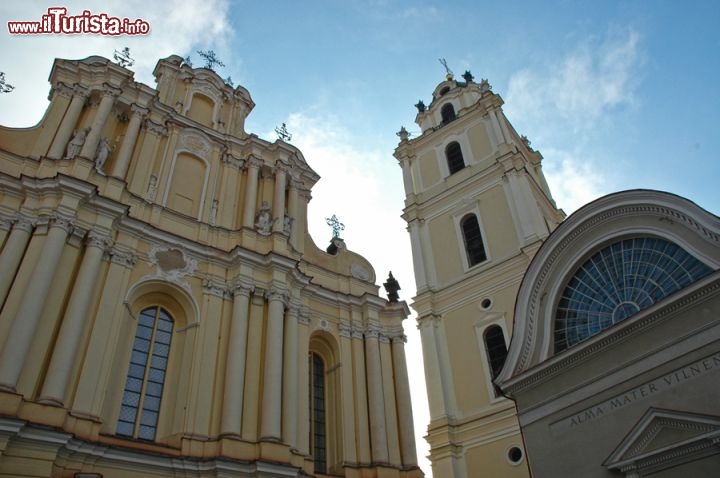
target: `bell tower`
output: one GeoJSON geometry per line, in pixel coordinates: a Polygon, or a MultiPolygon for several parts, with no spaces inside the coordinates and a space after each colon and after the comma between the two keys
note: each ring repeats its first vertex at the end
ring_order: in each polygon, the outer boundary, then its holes
{"type": "Polygon", "coordinates": [[[476,83],[468,70],[458,82],[449,70],[446,79],[435,88],[429,106],[418,101],[416,121],[422,133],[413,139],[403,127],[399,133],[400,142],[394,154],[402,169],[406,197],[403,217],[407,222],[411,240],[417,290],[413,305],[418,315],[418,326],[421,332],[430,416],[427,436],[434,477],[471,478],[477,476],[524,477],[529,475],[514,403],[502,395],[492,381],[502,368],[509,343],[517,291],[530,261],[542,242],[564,218],[564,213],[556,207],[541,168],[542,155],[531,148],[528,140],[516,132],[502,111],[503,99],[491,89],[487,80],[476,83]]]}

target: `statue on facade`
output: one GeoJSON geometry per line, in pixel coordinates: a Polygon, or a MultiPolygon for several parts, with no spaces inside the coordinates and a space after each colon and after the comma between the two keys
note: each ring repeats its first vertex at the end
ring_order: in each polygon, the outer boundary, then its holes
{"type": "Polygon", "coordinates": [[[98,173],[104,174],[104,166],[111,151],[111,147],[107,138],[102,138],[99,144],[98,144],[95,161],[95,168],[98,173]]]}
{"type": "Polygon", "coordinates": [[[76,132],[68,144],[66,150],[65,159],[73,159],[79,154],[84,143],[86,139],[87,133],[89,132],[89,128],[84,128],[76,132]]]}
{"type": "Polygon", "coordinates": [[[285,215],[284,220],[283,226],[283,230],[285,234],[290,235],[292,227],[293,220],[294,219],[287,215],[285,215]]]}
{"type": "Polygon", "coordinates": [[[389,302],[398,302],[399,296],[397,292],[401,289],[399,284],[390,271],[387,281],[383,284],[386,291],[389,302]]]}
{"type": "Polygon", "coordinates": [[[426,106],[422,100],[419,100],[417,104],[414,105],[418,110],[419,113],[422,113],[426,111],[426,106]]]}
{"type": "Polygon", "coordinates": [[[145,202],[154,202],[157,190],[157,185],[158,179],[156,175],[152,174],[150,178],[148,188],[145,197],[145,202]]]}
{"type": "Polygon", "coordinates": [[[218,208],[218,201],[217,199],[213,199],[211,205],[209,221],[210,224],[214,226],[216,223],[218,208]]]}
{"type": "Polygon", "coordinates": [[[262,201],[261,207],[256,216],[256,221],[255,225],[259,233],[266,235],[270,233],[273,222],[271,215],[270,209],[269,205],[267,201],[262,201]]]}

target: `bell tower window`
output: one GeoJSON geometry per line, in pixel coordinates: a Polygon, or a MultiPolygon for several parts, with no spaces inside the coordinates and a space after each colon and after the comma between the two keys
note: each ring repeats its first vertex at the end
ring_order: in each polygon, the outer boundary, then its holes
{"type": "MultiPolygon", "coordinates": [[[[504,365],[508,353],[503,331],[501,327],[497,325],[492,325],[486,329],[483,335],[488,361],[490,367],[491,377],[493,380],[498,376],[504,365]]],[[[497,386],[495,386],[495,392],[498,397],[501,393],[497,386]]]]}
{"type": "Polygon", "coordinates": [[[463,238],[467,255],[468,265],[471,267],[484,261],[488,258],[485,249],[477,217],[473,214],[467,214],[460,222],[463,238]]]}
{"type": "Polygon", "coordinates": [[[465,163],[460,145],[456,142],[452,142],[448,144],[445,151],[449,173],[453,174],[461,170],[465,167],[465,163]]]}
{"type": "Polygon", "coordinates": [[[441,109],[442,124],[446,124],[456,119],[456,114],[453,105],[450,103],[446,103],[441,109]]]}

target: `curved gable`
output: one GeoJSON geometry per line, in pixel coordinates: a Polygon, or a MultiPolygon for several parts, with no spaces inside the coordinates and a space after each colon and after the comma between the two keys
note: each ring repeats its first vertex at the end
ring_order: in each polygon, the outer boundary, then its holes
{"type": "Polygon", "coordinates": [[[685,199],[665,192],[645,190],[631,190],[605,196],[585,206],[572,215],[549,236],[529,266],[518,293],[512,339],[506,363],[497,380],[504,385],[557,353],[569,353],[582,348],[583,341],[613,326],[712,272],[720,269],[720,219],[685,199]],[[653,300],[632,299],[632,293],[637,287],[649,290],[653,300]],[[671,262],[656,272],[649,264],[658,264],[662,257],[671,262]],[[611,314],[599,317],[600,303],[606,303],[611,314]],[[614,291],[615,287],[625,281],[633,281],[623,291],[614,291]],[[568,331],[575,326],[581,328],[568,340],[568,331]],[[666,285],[658,290],[650,286],[659,281],[666,285]],[[620,249],[619,257],[612,258],[620,249]],[[601,292],[606,286],[609,293],[601,292]]]}

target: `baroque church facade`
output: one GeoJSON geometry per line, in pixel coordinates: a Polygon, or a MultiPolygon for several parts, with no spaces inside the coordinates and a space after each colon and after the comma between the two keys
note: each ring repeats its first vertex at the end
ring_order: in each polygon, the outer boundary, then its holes
{"type": "Polygon", "coordinates": [[[414,300],[422,342],[430,416],[427,437],[433,476],[445,478],[518,477],[715,477],[720,469],[720,281],[720,219],[684,198],[658,191],[634,190],[612,194],[590,203],[566,219],[553,200],[541,168],[542,156],[514,129],[502,112],[502,100],[484,79],[476,84],[468,71],[460,82],[450,74],[435,88],[431,104],[417,103],[420,135],[411,139],[403,127],[395,154],[402,169],[406,196],[403,216],[408,223],[418,292],[414,300]]]}
{"type": "Polygon", "coordinates": [[[409,478],[423,476],[417,465],[402,324],[410,311],[405,303],[379,297],[374,268],[336,237],[327,252],[316,247],[307,231],[307,207],[312,187],[319,179],[298,149],[283,141],[269,142],[245,131],[244,121],[255,105],[246,89],[230,87],[211,70],[187,66],[179,56],[159,60],[155,70],[156,89],[134,81],[132,72],[98,56],[77,61],[56,60],[52,68],[50,106],[38,126],[25,129],[0,128],[0,476],[106,477],[225,476],[270,477],[324,476],[409,478]]]}

